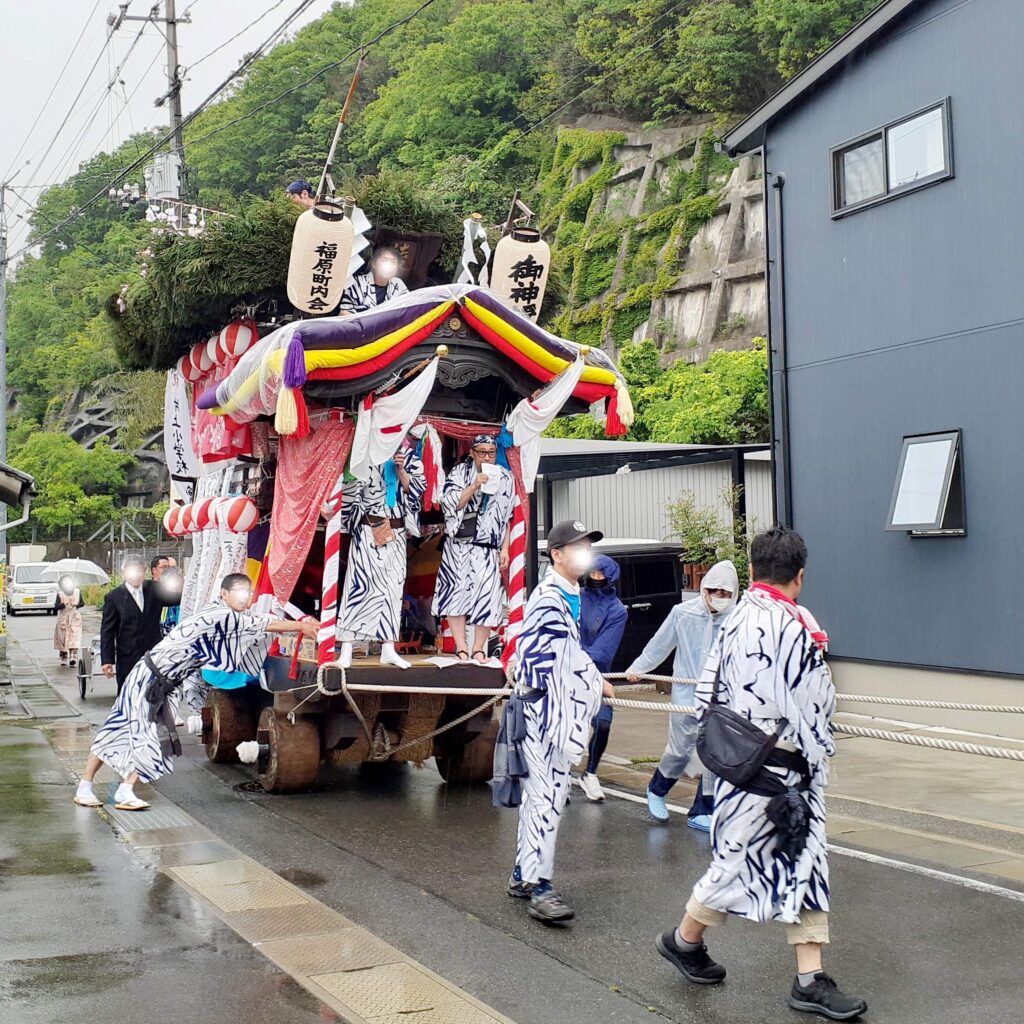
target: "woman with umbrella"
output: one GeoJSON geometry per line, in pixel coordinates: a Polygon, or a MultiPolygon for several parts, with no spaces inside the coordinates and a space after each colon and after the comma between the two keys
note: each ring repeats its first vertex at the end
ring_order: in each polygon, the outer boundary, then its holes
{"type": "Polygon", "coordinates": [[[79,590],[71,576],[65,576],[59,581],[56,601],[57,619],[54,634],[54,647],[58,651],[61,666],[76,666],[82,642],[82,617],[80,609],[85,605],[79,590]]]}

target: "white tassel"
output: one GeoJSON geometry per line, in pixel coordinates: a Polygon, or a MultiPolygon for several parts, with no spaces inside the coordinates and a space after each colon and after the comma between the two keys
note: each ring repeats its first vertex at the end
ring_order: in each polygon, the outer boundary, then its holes
{"type": "Polygon", "coordinates": [[[256,764],[258,757],[260,744],[254,740],[252,741],[244,741],[238,744],[236,748],[240,762],[244,764],[256,764]]]}

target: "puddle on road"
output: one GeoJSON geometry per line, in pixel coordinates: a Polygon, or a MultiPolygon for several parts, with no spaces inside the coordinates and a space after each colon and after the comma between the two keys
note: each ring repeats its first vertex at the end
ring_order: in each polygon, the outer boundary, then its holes
{"type": "Polygon", "coordinates": [[[277,872],[279,876],[288,881],[301,888],[317,887],[326,884],[327,880],[325,877],[314,872],[296,868],[286,868],[277,872]]]}
{"type": "Polygon", "coordinates": [[[60,993],[61,999],[69,1001],[86,996],[100,994],[136,977],[139,971],[139,953],[118,951],[58,956],[46,958],[0,962],[0,1005],[20,1002],[31,1003],[42,993],[60,993]]]}

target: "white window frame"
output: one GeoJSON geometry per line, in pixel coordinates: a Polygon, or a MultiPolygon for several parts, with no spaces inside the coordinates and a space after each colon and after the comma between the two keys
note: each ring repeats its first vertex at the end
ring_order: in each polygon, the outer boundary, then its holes
{"type": "Polygon", "coordinates": [[[955,176],[954,171],[951,126],[951,99],[947,97],[908,115],[835,146],[829,150],[831,219],[839,219],[846,216],[950,179],[955,176]],[[897,187],[890,187],[889,174],[889,133],[892,129],[938,109],[942,111],[943,143],[944,166],[940,171],[897,187]],[[884,189],[880,194],[846,206],[840,206],[841,160],[844,153],[877,139],[882,141],[882,166],[884,189]]]}

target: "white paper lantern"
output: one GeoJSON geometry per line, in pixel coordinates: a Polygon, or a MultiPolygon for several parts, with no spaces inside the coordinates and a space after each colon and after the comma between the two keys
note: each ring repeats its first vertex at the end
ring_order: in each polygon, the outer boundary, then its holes
{"type": "Polygon", "coordinates": [[[215,335],[210,338],[206,344],[206,350],[207,356],[214,366],[224,361],[225,355],[220,345],[220,335],[215,335]]]}
{"type": "Polygon", "coordinates": [[[291,248],[287,287],[288,300],[300,311],[315,315],[329,314],[338,304],[345,286],[354,236],[353,225],[338,203],[318,202],[314,207],[302,213],[296,221],[291,248]]]}
{"type": "Polygon", "coordinates": [[[220,334],[221,347],[228,355],[236,357],[241,355],[251,347],[257,339],[256,333],[251,324],[244,321],[235,321],[223,329],[220,334]]]}
{"type": "Polygon", "coordinates": [[[535,228],[515,228],[496,244],[489,287],[508,305],[533,321],[537,320],[543,299],[551,261],[550,248],[535,228]]]}
{"type": "Polygon", "coordinates": [[[255,527],[259,519],[259,512],[254,503],[248,497],[237,497],[231,499],[220,508],[220,521],[232,532],[240,533],[247,532],[255,527]]]}

